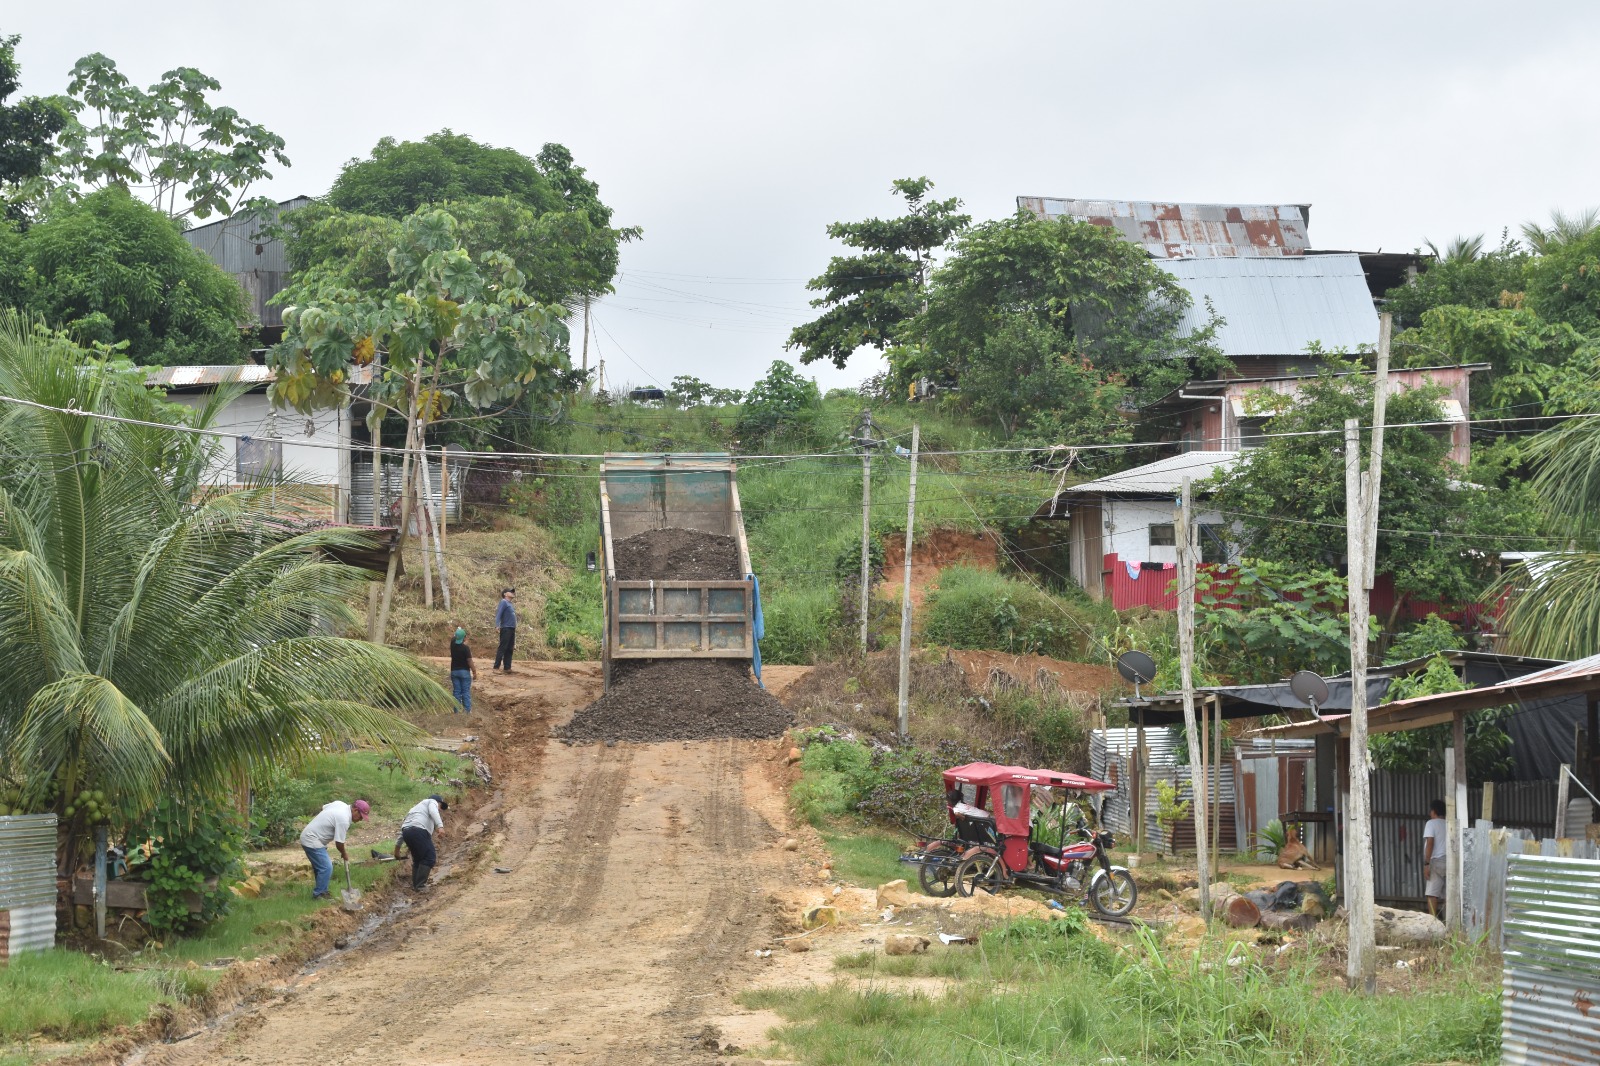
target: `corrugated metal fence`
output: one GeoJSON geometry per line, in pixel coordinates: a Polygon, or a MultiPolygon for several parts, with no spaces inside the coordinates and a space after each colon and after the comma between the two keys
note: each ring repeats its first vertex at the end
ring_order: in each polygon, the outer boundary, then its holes
{"type": "Polygon", "coordinates": [[[1507,876],[1502,1011],[1502,1063],[1600,1063],[1600,861],[1533,855],[1514,855],[1509,860],[1507,876]]]}
{"type": "Polygon", "coordinates": [[[1463,833],[1463,927],[1471,937],[1483,937],[1487,944],[1497,949],[1502,947],[1506,917],[1508,873],[1511,862],[1524,856],[1600,861],[1600,846],[1585,839],[1537,839],[1527,829],[1501,828],[1480,820],[1463,833]]]}
{"type": "MultiPolygon", "coordinates": [[[[373,518],[371,463],[352,463],[350,521],[356,525],[390,525],[397,522],[402,469],[401,464],[385,462],[382,466],[383,498],[386,505],[393,513],[380,515],[376,522],[373,518]]],[[[434,512],[437,516],[448,502],[447,521],[454,522],[460,520],[462,493],[467,472],[467,462],[449,462],[450,491],[446,502],[441,481],[441,463],[432,459],[428,466],[434,512]]]]}
{"type": "Polygon", "coordinates": [[[55,857],[57,817],[51,814],[0,817],[0,911],[5,914],[6,935],[0,937],[0,959],[23,951],[47,949],[54,945],[56,880],[55,857]]]}

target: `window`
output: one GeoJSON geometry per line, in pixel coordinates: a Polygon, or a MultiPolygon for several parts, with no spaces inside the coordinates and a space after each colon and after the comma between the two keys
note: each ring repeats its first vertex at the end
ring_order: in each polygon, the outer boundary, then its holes
{"type": "Polygon", "coordinates": [[[1171,523],[1153,524],[1149,526],[1149,543],[1151,547],[1162,546],[1175,546],[1175,526],[1171,523]]]}
{"type": "Polygon", "coordinates": [[[1242,417],[1238,419],[1239,445],[1241,450],[1257,448],[1265,445],[1266,423],[1270,421],[1268,417],[1242,417]]]}
{"type": "Polygon", "coordinates": [[[282,471],[282,440],[277,438],[263,438],[241,437],[237,445],[237,480],[242,484],[280,475],[282,471]]]}
{"type": "Polygon", "coordinates": [[[1019,818],[1023,816],[1023,790],[1020,786],[1012,784],[1002,786],[1002,800],[1004,815],[1009,818],[1019,818]]]}
{"type": "Polygon", "coordinates": [[[1205,563],[1224,564],[1228,562],[1228,549],[1226,541],[1226,528],[1220,524],[1201,524],[1197,527],[1201,553],[1201,561],[1205,563]]]}

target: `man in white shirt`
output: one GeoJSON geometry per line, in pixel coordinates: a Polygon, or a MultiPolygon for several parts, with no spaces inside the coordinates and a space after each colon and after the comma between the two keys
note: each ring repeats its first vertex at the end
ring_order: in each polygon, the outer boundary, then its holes
{"type": "Polygon", "coordinates": [[[336,800],[326,804],[302,831],[300,842],[313,870],[315,879],[313,899],[327,898],[330,894],[329,888],[332,872],[332,862],[327,850],[329,843],[334,843],[346,864],[348,859],[345,843],[352,823],[364,820],[371,812],[367,801],[359,799],[350,804],[336,800]]]}
{"type": "Polygon", "coordinates": [[[1430,817],[1425,826],[1423,837],[1424,843],[1423,852],[1426,900],[1430,914],[1439,917],[1444,903],[1448,857],[1446,809],[1443,800],[1433,800],[1430,805],[1430,817]]]}
{"type": "Polygon", "coordinates": [[[440,795],[434,794],[415,805],[407,814],[402,824],[400,835],[412,858],[412,883],[414,891],[424,891],[427,887],[428,878],[436,862],[436,852],[433,835],[443,829],[442,812],[448,809],[448,804],[440,795]]]}

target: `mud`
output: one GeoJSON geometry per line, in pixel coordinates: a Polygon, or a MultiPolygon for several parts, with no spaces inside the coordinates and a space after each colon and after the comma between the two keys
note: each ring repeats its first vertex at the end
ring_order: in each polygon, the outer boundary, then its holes
{"type": "Polygon", "coordinates": [[[619,579],[695,580],[741,580],[743,576],[737,542],[734,537],[681,528],[666,528],[646,531],[615,542],[613,546],[613,559],[619,579]]]}
{"type": "Polygon", "coordinates": [[[793,721],[791,714],[775,696],[755,684],[744,661],[712,660],[663,660],[633,663],[615,663],[612,690],[576,714],[570,723],[554,732],[559,738],[575,741],[652,741],[774,737],[785,731],[793,721]]]}

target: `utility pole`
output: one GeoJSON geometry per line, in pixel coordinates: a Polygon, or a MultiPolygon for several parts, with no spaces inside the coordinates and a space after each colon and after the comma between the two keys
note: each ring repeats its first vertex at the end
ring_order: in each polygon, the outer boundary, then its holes
{"type": "Polygon", "coordinates": [[[1181,686],[1185,727],[1194,793],[1191,806],[1195,823],[1200,914],[1207,921],[1211,916],[1210,893],[1210,872],[1207,830],[1209,796],[1204,773],[1204,754],[1196,715],[1193,671],[1194,665],[1194,592],[1196,567],[1191,537],[1192,488],[1190,477],[1184,476],[1175,519],[1178,571],[1177,604],[1181,686]]]}
{"type": "Polygon", "coordinates": [[[586,377],[588,369],[588,356],[590,321],[590,295],[585,292],[583,310],[582,368],[586,377]]]}
{"type": "Polygon", "coordinates": [[[1348,984],[1369,994],[1376,991],[1375,913],[1368,738],[1367,677],[1371,587],[1374,580],[1391,328],[1390,315],[1381,316],[1374,396],[1371,454],[1365,478],[1362,474],[1358,419],[1346,419],[1344,430],[1347,513],[1348,590],[1352,694],[1350,720],[1349,797],[1346,814],[1345,891],[1348,914],[1348,984]]]}
{"type": "Polygon", "coordinates": [[[862,513],[860,616],[860,644],[863,656],[868,652],[869,636],[870,583],[870,507],[872,428],[871,409],[863,410],[860,431],[862,450],[862,513]]]}
{"type": "Polygon", "coordinates": [[[898,705],[898,725],[900,740],[907,741],[909,733],[909,686],[912,615],[911,589],[912,577],[912,552],[914,528],[917,468],[920,439],[920,425],[914,422],[910,455],[908,509],[904,546],[904,574],[902,598],[900,648],[898,705]]]}

